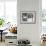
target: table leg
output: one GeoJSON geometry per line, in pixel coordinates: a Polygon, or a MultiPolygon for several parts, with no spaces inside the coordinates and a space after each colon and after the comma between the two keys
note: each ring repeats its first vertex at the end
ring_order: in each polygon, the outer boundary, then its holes
{"type": "Polygon", "coordinates": [[[1,33],[1,43],[2,41],[2,31],[1,33]]]}

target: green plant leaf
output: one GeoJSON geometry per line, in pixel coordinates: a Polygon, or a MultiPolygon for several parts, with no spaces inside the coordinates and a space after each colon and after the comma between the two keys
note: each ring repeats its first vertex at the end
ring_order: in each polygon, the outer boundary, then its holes
{"type": "Polygon", "coordinates": [[[0,18],[0,26],[3,26],[4,22],[5,22],[4,19],[0,18]]]}

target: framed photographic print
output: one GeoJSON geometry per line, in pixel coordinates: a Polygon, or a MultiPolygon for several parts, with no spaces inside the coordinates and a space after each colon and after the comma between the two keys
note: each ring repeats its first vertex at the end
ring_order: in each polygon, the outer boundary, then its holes
{"type": "Polygon", "coordinates": [[[20,14],[20,23],[23,24],[35,24],[36,22],[36,12],[34,11],[21,11],[20,14]]]}

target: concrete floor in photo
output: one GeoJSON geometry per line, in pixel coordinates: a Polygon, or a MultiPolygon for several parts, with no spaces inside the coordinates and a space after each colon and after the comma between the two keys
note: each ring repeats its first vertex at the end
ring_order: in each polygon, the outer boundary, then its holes
{"type": "Polygon", "coordinates": [[[4,42],[0,42],[0,46],[5,46],[5,42],[3,41],[4,42]]]}
{"type": "MultiPolygon", "coordinates": [[[[3,41],[1,42],[0,40],[0,46],[5,46],[5,41],[3,41]]],[[[41,44],[43,45],[38,45],[41,46],[46,46],[46,43],[41,44]]],[[[38,46],[35,44],[33,45],[31,46],[38,46]]]]}

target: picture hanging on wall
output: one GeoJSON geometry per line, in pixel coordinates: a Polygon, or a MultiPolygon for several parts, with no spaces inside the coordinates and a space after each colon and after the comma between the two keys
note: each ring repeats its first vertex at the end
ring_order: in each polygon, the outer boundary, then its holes
{"type": "Polygon", "coordinates": [[[36,12],[34,11],[21,11],[20,14],[20,23],[23,24],[35,24],[36,22],[36,12]]]}

